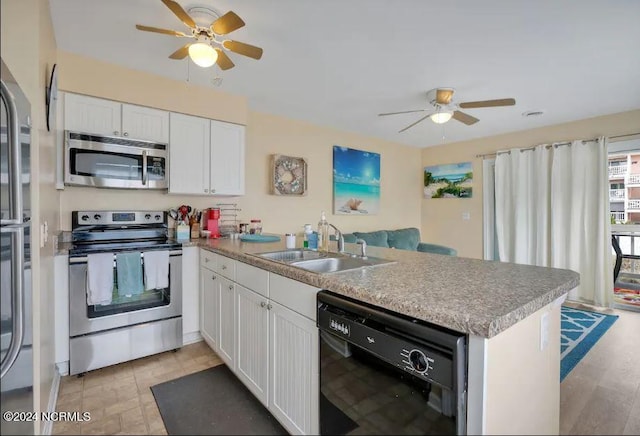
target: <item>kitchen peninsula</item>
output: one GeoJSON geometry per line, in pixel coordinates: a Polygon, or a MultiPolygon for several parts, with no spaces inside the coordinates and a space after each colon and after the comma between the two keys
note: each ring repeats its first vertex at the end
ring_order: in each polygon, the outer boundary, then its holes
{"type": "MultiPolygon", "coordinates": [[[[529,266],[374,247],[370,247],[370,255],[395,261],[394,263],[333,274],[318,274],[258,257],[253,254],[285,249],[283,243],[244,243],[238,240],[218,239],[189,242],[230,261],[235,261],[291,279],[314,288],[324,289],[401,314],[451,329],[468,335],[467,434],[557,434],[559,430],[560,343],[560,305],[565,295],[579,283],[579,275],[573,271],[529,266]]],[[[347,252],[358,252],[355,245],[347,244],[347,252]]]]}

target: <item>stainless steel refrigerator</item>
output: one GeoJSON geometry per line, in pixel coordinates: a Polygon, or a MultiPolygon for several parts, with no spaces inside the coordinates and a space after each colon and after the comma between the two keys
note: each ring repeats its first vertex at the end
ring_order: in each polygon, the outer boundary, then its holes
{"type": "Polygon", "coordinates": [[[6,420],[5,412],[30,412],[34,411],[33,388],[33,341],[31,272],[30,173],[30,150],[31,146],[30,119],[31,108],[28,100],[2,59],[0,75],[1,100],[0,105],[0,256],[0,283],[1,377],[0,382],[3,419],[0,419],[2,434],[34,434],[34,423],[6,420]]]}

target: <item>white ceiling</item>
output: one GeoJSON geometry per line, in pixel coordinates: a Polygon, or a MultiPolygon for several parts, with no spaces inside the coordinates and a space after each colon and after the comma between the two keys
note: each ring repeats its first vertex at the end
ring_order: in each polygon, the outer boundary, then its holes
{"type": "Polygon", "coordinates": [[[233,9],[247,24],[225,37],[262,47],[265,55],[258,61],[228,52],[236,67],[221,73],[218,68],[201,69],[186,59],[178,62],[167,57],[189,40],[135,30],[135,23],[183,31],[188,28],[159,0],[49,0],[58,48],[135,69],[215,88],[212,81],[217,72],[223,79],[220,90],[248,97],[250,108],[418,147],[454,142],[640,108],[640,0],[523,1],[499,0],[472,1],[382,0],[178,0],[185,10],[195,6],[206,6],[222,14],[233,9]],[[426,91],[437,87],[454,87],[456,102],[514,97],[516,106],[463,110],[481,120],[471,127],[453,120],[438,126],[428,119],[403,133],[397,132],[423,115],[419,113],[377,117],[378,113],[427,108],[426,91]],[[542,117],[522,117],[523,111],[544,110],[542,117]]]}

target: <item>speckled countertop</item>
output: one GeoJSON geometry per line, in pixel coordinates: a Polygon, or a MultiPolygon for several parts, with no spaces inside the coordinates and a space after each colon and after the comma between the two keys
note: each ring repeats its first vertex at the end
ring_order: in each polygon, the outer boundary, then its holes
{"type": "MultiPolygon", "coordinates": [[[[368,255],[397,261],[396,263],[331,274],[320,274],[250,255],[257,253],[284,250],[285,246],[283,236],[282,241],[273,243],[248,243],[230,239],[201,239],[184,242],[182,247],[197,246],[316,287],[325,289],[403,314],[462,332],[489,338],[494,336],[563,295],[579,284],[579,276],[575,271],[530,266],[375,247],[369,246],[366,251],[368,255]]],[[[68,254],[69,243],[59,243],[56,254],[68,254]]],[[[359,253],[359,246],[345,243],[347,252],[359,253]]]]}
{"type": "MultiPolygon", "coordinates": [[[[284,236],[281,242],[271,243],[246,243],[236,239],[204,239],[188,242],[183,246],[197,246],[316,287],[328,290],[419,319],[459,331],[488,338],[492,337],[562,296],[579,284],[579,274],[570,270],[538,267],[375,247],[369,246],[367,250],[368,255],[397,261],[396,263],[331,274],[318,274],[251,255],[258,253],[285,249],[284,236]]],[[[347,252],[359,252],[359,245],[345,244],[347,252]]]]}

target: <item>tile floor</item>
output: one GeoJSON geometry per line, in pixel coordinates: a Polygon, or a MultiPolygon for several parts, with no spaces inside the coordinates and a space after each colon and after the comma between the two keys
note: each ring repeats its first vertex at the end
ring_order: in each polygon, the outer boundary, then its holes
{"type": "Polygon", "coordinates": [[[589,435],[603,435],[607,434],[626,435],[640,435],[640,313],[622,310],[594,308],[586,305],[566,303],[572,307],[598,311],[603,313],[619,315],[618,319],[588,353],[567,376],[561,384],[560,413],[560,434],[589,435]]]}
{"type": "MultiPolygon", "coordinates": [[[[62,378],[57,406],[57,411],[80,412],[91,412],[91,420],[83,423],[62,422],[54,425],[53,434],[111,435],[122,434],[166,434],[163,422],[151,391],[150,386],[220,364],[220,360],[203,341],[183,347],[178,352],[168,352],[89,372],[83,377],[67,376],[62,378]]],[[[640,435],[640,339],[640,313],[609,309],[600,311],[620,315],[619,319],[561,383],[560,434],[600,435],[605,434],[640,435]]],[[[594,309],[587,306],[569,303],[573,308],[594,309]]]]}
{"type": "Polygon", "coordinates": [[[176,352],[171,351],[148,357],[88,372],[84,377],[70,376],[62,377],[56,411],[75,412],[90,412],[92,418],[86,422],[61,422],[54,425],[53,434],[96,435],[158,435],[167,434],[150,386],[209,368],[222,363],[216,354],[203,342],[185,346],[176,352]]]}

